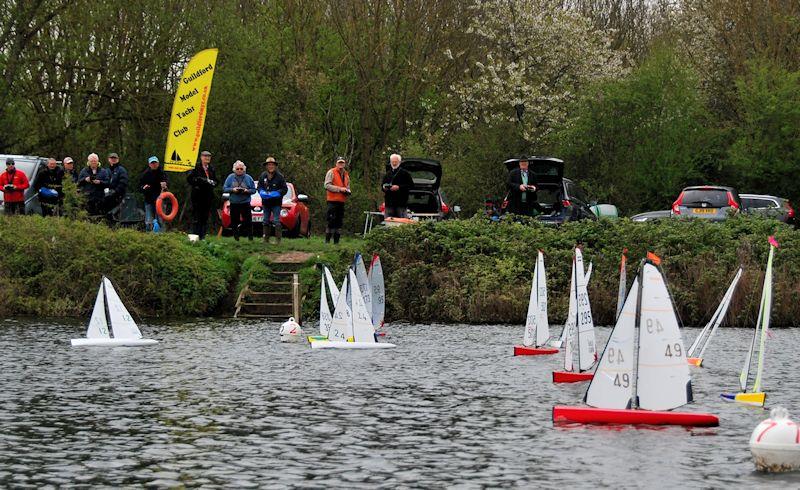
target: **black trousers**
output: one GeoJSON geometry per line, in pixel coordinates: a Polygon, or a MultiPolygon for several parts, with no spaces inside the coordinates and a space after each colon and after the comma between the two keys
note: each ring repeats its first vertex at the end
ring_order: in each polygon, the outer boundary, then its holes
{"type": "Polygon", "coordinates": [[[4,213],[7,215],[24,215],[25,211],[25,202],[6,202],[4,206],[4,213]]]}
{"type": "Polygon", "coordinates": [[[207,227],[209,215],[211,208],[211,198],[192,198],[192,215],[193,219],[192,226],[194,234],[198,235],[201,240],[205,238],[207,231],[207,227]]]}
{"type": "Polygon", "coordinates": [[[239,237],[240,233],[252,238],[252,216],[250,203],[230,203],[231,227],[235,237],[239,237]]]}
{"type": "Polygon", "coordinates": [[[341,228],[343,224],[344,212],[344,202],[332,201],[327,201],[327,211],[326,213],[327,229],[330,233],[341,228]]]}

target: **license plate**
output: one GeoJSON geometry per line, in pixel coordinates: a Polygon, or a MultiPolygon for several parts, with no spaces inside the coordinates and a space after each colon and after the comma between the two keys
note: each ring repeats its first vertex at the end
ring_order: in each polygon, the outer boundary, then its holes
{"type": "Polygon", "coordinates": [[[257,215],[259,216],[253,215],[252,218],[252,222],[256,223],[260,223],[263,222],[263,215],[257,215]]]}
{"type": "Polygon", "coordinates": [[[693,214],[716,214],[717,209],[713,208],[694,208],[693,210],[693,214]]]}

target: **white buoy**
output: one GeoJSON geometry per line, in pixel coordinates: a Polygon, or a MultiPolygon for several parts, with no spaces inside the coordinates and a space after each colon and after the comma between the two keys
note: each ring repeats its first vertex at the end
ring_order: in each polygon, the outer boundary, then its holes
{"type": "Polygon", "coordinates": [[[294,317],[290,317],[289,320],[283,323],[280,328],[280,342],[302,342],[306,340],[301,327],[295,320],[294,317]]]}
{"type": "Polygon", "coordinates": [[[759,424],[752,433],[749,444],[754,461],[757,470],[767,472],[784,472],[800,469],[800,427],[789,418],[788,410],[781,407],[774,407],[770,413],[770,417],[759,424]]]}

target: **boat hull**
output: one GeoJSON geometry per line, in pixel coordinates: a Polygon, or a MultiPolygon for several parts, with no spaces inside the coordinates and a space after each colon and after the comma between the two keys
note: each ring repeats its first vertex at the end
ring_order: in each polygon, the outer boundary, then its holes
{"type": "Polygon", "coordinates": [[[515,345],[513,351],[515,356],[523,356],[544,355],[548,355],[557,354],[559,351],[559,349],[547,347],[531,347],[519,345],[515,345]]]}
{"type": "Polygon", "coordinates": [[[625,409],[605,409],[589,407],[561,406],[553,406],[553,423],[565,423],[627,425],[671,425],[701,427],[715,427],[719,425],[719,418],[713,414],[703,413],[695,413],[625,409]]]}
{"type": "Polygon", "coordinates": [[[128,339],[106,338],[95,338],[91,339],[83,338],[78,339],[71,339],[71,345],[80,347],[87,346],[96,346],[100,347],[104,346],[108,347],[123,346],[144,346],[157,344],[159,341],[152,339],[128,339]]]}
{"type": "Polygon", "coordinates": [[[396,348],[395,344],[388,343],[366,342],[353,342],[331,341],[315,341],[311,343],[312,349],[385,349],[396,348]]]}
{"type": "Polygon", "coordinates": [[[327,336],[317,335],[313,335],[307,337],[308,342],[312,343],[318,341],[326,341],[328,340],[327,336]]]}
{"type": "Polygon", "coordinates": [[[748,405],[764,407],[766,399],[766,393],[762,392],[751,393],[721,394],[721,397],[726,400],[748,405]]]}
{"type": "Polygon", "coordinates": [[[593,380],[594,373],[590,372],[580,372],[558,371],[553,371],[552,374],[553,379],[553,383],[571,383],[589,381],[593,380]]]}
{"type": "Polygon", "coordinates": [[[687,358],[687,362],[691,365],[697,367],[702,367],[703,358],[699,358],[689,357],[691,358],[687,358]]]}

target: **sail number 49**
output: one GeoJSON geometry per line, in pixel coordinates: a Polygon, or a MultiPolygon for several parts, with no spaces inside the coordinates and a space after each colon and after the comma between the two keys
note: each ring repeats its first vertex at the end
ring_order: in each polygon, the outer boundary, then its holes
{"type": "Polygon", "coordinates": [[[630,387],[630,377],[628,373],[624,373],[620,374],[616,374],[614,381],[614,386],[626,388],[630,387]]]}

